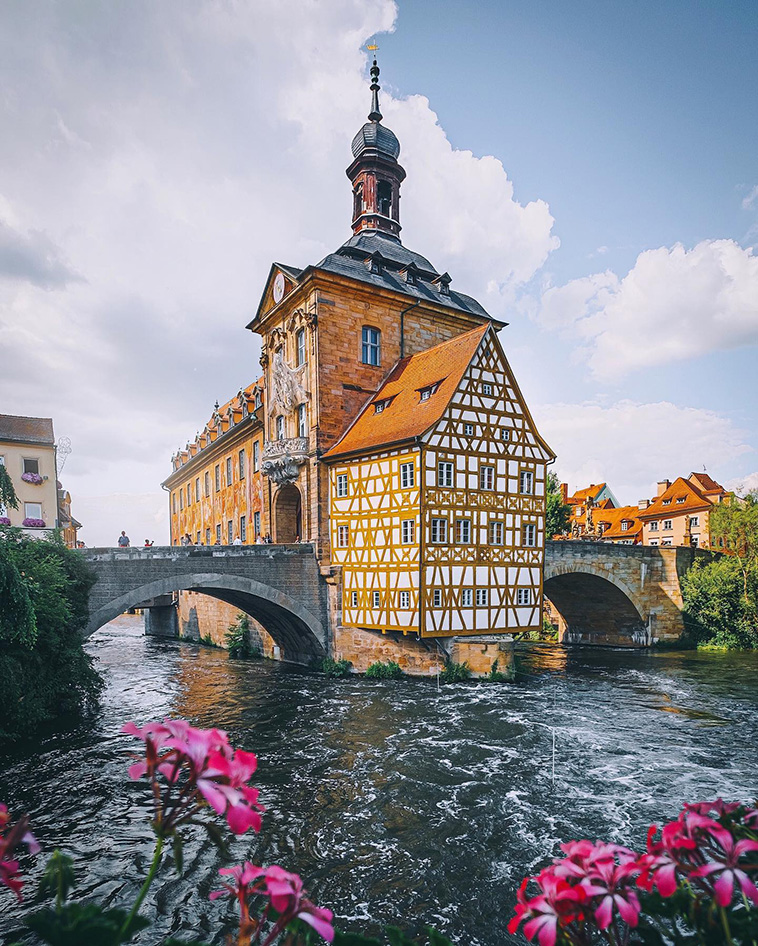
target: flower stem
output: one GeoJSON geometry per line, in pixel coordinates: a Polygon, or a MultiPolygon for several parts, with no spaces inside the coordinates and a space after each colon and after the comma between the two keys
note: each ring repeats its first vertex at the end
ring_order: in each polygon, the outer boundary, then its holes
{"type": "Polygon", "coordinates": [[[120,931],[120,937],[125,936],[145,897],[155,877],[159,867],[163,851],[164,839],[158,835],[152,862],[146,878],[138,894],[135,902],[129,914],[120,931]]]}
{"type": "Polygon", "coordinates": [[[719,909],[724,932],[728,946],[733,946],[733,940],[732,940],[730,928],[726,912],[723,906],[720,906],[719,909]]]}

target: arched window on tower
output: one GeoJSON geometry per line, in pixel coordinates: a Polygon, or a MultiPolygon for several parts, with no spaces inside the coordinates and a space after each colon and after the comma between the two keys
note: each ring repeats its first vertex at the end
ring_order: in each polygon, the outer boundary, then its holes
{"type": "Polygon", "coordinates": [[[391,217],[392,187],[390,183],[385,181],[379,181],[377,185],[377,209],[380,214],[387,217],[391,217]]]}
{"type": "Polygon", "coordinates": [[[357,219],[364,211],[363,196],[363,183],[358,183],[355,188],[353,194],[354,198],[353,219],[357,219]]]}

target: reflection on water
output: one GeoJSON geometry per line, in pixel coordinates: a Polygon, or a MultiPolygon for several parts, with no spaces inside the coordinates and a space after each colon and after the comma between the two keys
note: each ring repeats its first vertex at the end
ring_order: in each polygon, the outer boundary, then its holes
{"type": "MultiPolygon", "coordinates": [[[[118,733],[124,719],[144,720],[170,714],[227,729],[234,744],[259,753],[258,781],[267,810],[263,834],[234,841],[231,856],[287,866],[304,874],[317,903],[333,908],[347,928],[397,921],[411,932],[433,923],[462,945],[494,946],[513,941],[505,931],[519,880],[553,854],[560,840],[588,836],[639,845],[649,822],[675,815],[683,801],[711,796],[751,798],[758,784],[758,655],[655,654],[524,645],[516,651],[516,683],[435,687],[433,681],[332,680],[267,662],[232,663],[223,652],[142,637],[140,619],[123,617],[98,633],[88,645],[108,677],[101,715],[89,725],[62,727],[33,750],[18,750],[3,762],[0,793],[14,811],[27,810],[47,851],[57,845],[88,864],[82,891],[119,904],[135,892],[151,849],[144,789],[125,780],[129,740],[118,733]]],[[[221,861],[198,834],[187,847],[183,879],[164,871],[165,880],[150,905],[163,934],[187,933],[221,944],[223,907],[206,899],[221,861]]],[[[0,936],[17,929],[19,912],[14,906],[0,918],[0,936]]],[[[152,945],[157,939],[148,933],[139,942],[152,945]]]]}

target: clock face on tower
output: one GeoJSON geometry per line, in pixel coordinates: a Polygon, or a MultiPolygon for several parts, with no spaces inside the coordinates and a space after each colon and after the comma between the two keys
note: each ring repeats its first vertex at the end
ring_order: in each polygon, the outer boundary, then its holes
{"type": "Polygon", "coordinates": [[[275,278],[273,289],[273,295],[274,303],[278,304],[283,297],[285,288],[285,280],[283,275],[280,271],[275,278]]]}

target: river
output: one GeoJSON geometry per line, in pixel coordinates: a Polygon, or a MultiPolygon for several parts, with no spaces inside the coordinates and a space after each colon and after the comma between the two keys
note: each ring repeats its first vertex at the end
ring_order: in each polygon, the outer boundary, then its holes
{"type": "MultiPolygon", "coordinates": [[[[228,729],[233,744],[259,754],[258,785],[267,808],[262,834],[233,841],[233,862],[278,863],[303,875],[316,903],[333,908],[343,928],[375,930],[377,923],[393,922],[412,932],[433,924],[462,946],[493,946],[516,941],[505,932],[520,879],[555,853],[559,841],[582,837],[603,838],[639,847],[649,823],[675,816],[684,801],[715,797],[749,799],[758,791],[758,654],[639,653],[523,645],[516,653],[516,683],[437,686],[429,680],[333,680],[271,662],[230,662],[225,652],[143,637],[141,618],[124,616],[98,632],[87,645],[108,680],[100,713],[89,723],[59,727],[33,747],[5,756],[0,774],[0,796],[14,812],[27,811],[45,851],[60,847],[79,862],[80,895],[101,897],[113,905],[126,903],[135,892],[151,850],[146,790],[126,779],[127,755],[134,741],[118,733],[123,722],[183,715],[199,726],[228,729]]],[[[148,905],[161,934],[182,934],[221,943],[234,915],[207,898],[223,860],[195,833],[185,852],[185,875],[179,880],[167,865],[148,905]]],[[[22,913],[3,895],[0,936],[10,943],[22,913]]],[[[153,945],[159,937],[149,930],[134,942],[153,945]]]]}

